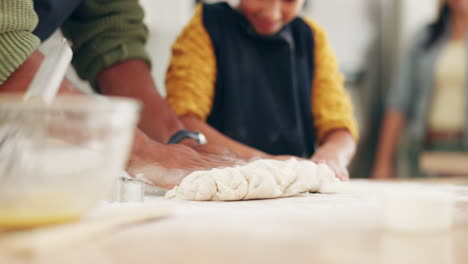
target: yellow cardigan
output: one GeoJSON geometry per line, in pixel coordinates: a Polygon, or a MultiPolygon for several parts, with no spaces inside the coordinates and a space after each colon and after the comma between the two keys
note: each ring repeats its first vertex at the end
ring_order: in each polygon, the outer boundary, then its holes
{"type": "MultiPolygon", "coordinates": [[[[194,115],[202,120],[206,120],[210,113],[213,104],[217,73],[216,58],[210,37],[203,24],[202,7],[198,6],[194,16],[177,39],[172,48],[172,56],[166,76],[167,102],[179,116],[188,115],[194,115]]],[[[312,91],[312,114],[319,142],[322,142],[328,133],[337,129],[347,129],[357,141],[358,133],[357,123],[353,114],[353,108],[349,97],[344,88],[344,79],[338,68],[335,56],[329,44],[324,30],[315,22],[307,18],[303,18],[310,27],[314,33],[315,45],[315,70],[312,91]]]]}

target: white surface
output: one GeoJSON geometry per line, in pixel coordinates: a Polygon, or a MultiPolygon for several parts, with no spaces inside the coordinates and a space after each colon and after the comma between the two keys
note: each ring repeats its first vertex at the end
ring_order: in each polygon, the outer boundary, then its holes
{"type": "Polygon", "coordinates": [[[317,192],[326,183],[334,182],[338,181],[333,172],[325,164],[316,164],[310,161],[291,159],[287,161],[267,160],[257,160],[245,165],[230,168],[214,169],[207,171],[200,171],[192,173],[185,178],[180,185],[166,193],[166,198],[179,198],[189,200],[208,201],[206,200],[227,201],[275,198],[282,197],[287,197],[307,192],[317,192]]]}

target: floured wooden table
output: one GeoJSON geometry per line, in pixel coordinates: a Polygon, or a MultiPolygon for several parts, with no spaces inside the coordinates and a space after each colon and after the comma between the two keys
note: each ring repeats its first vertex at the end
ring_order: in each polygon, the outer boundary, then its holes
{"type": "Polygon", "coordinates": [[[0,249],[0,263],[42,263],[46,264],[63,263],[101,263],[105,264],[134,263],[308,263],[385,263],[415,263],[436,264],[468,263],[468,186],[457,187],[455,221],[453,228],[449,231],[431,233],[409,234],[384,231],[381,225],[381,205],[378,199],[368,196],[349,194],[310,194],[281,199],[234,202],[190,202],[177,200],[168,201],[161,197],[147,197],[144,205],[153,208],[159,206],[175,205],[176,209],[169,217],[126,227],[106,235],[49,253],[26,257],[10,256],[0,249]]]}

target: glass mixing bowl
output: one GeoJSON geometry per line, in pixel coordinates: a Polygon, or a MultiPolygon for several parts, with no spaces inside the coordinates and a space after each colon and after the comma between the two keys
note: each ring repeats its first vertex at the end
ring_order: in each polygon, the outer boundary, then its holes
{"type": "Polygon", "coordinates": [[[0,95],[0,229],[25,228],[74,220],[82,216],[108,195],[113,183],[125,166],[130,151],[135,128],[138,120],[140,105],[136,100],[111,97],[77,95],[67,96],[58,96],[52,104],[47,106],[37,100],[24,102],[20,95],[0,95]]]}

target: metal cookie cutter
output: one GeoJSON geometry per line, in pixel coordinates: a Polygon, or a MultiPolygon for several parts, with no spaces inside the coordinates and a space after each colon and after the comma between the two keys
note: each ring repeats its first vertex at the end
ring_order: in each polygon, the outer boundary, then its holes
{"type": "Polygon", "coordinates": [[[111,200],[114,202],[144,202],[144,185],[141,181],[131,178],[128,174],[124,172],[116,181],[114,187],[111,200]]]}

